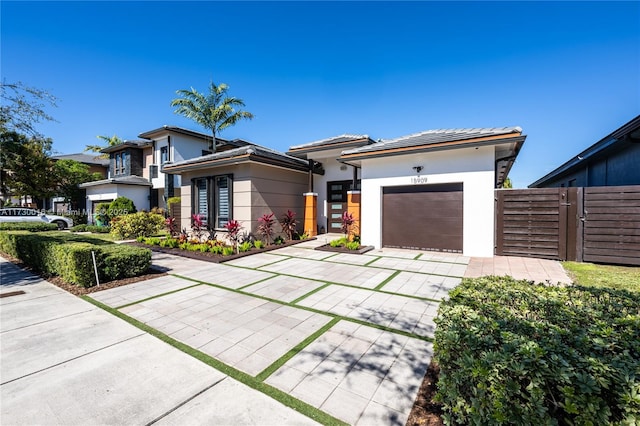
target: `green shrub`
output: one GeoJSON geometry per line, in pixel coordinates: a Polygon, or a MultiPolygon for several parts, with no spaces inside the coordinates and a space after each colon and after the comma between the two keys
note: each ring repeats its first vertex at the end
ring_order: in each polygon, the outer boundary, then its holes
{"type": "Polygon", "coordinates": [[[214,254],[221,255],[223,252],[225,247],[220,245],[214,245],[216,246],[211,246],[210,251],[211,252],[214,254]]]}
{"type": "Polygon", "coordinates": [[[43,222],[7,222],[5,223],[0,223],[0,231],[16,231],[21,230],[33,232],[54,231],[58,230],[58,226],[56,224],[43,222]]]}
{"type": "Polygon", "coordinates": [[[246,252],[250,251],[253,246],[253,244],[249,241],[247,241],[243,243],[238,245],[238,251],[241,252],[246,252]]]}
{"type": "Polygon", "coordinates": [[[235,253],[234,248],[229,246],[226,246],[222,248],[222,255],[225,256],[233,255],[235,253]]]}
{"type": "Polygon", "coordinates": [[[256,240],[255,242],[254,240],[254,246],[258,249],[260,249],[264,247],[264,243],[260,240],[256,240]]]}
{"type": "Polygon", "coordinates": [[[329,243],[331,247],[336,247],[347,246],[345,245],[349,242],[348,241],[346,237],[341,237],[341,238],[330,241],[330,243],[329,243]]]}
{"type": "Polygon", "coordinates": [[[346,248],[350,250],[357,250],[360,248],[360,244],[358,242],[354,241],[350,242],[347,242],[345,245],[346,248]]]}
{"type": "Polygon", "coordinates": [[[146,237],[158,234],[164,227],[165,220],[162,215],[145,212],[140,212],[116,217],[111,220],[111,234],[118,238],[127,239],[142,236],[146,237]]]}
{"type": "Polygon", "coordinates": [[[72,227],[70,230],[74,232],[80,232],[103,233],[109,233],[110,231],[110,227],[108,226],[100,226],[84,224],[80,224],[72,227]]]}
{"type": "Polygon", "coordinates": [[[19,259],[29,266],[46,275],[61,276],[65,281],[87,287],[95,285],[95,276],[91,251],[95,253],[100,282],[140,275],[150,267],[151,252],[146,249],[122,245],[118,245],[98,239],[67,233],[53,232],[44,234],[30,233],[23,231],[15,232],[0,232],[0,250],[19,259]]]}
{"type": "Polygon", "coordinates": [[[273,244],[278,245],[280,245],[284,243],[285,241],[283,237],[282,236],[278,236],[274,239],[273,244]]]}
{"type": "Polygon", "coordinates": [[[133,214],[137,212],[137,210],[132,200],[125,197],[118,197],[109,204],[109,210],[108,214],[110,218],[124,215],[133,214]]]}
{"type": "Polygon", "coordinates": [[[179,242],[177,239],[173,238],[167,238],[159,241],[161,242],[159,243],[160,247],[175,248],[179,247],[179,242]]]}
{"type": "Polygon", "coordinates": [[[640,415],[640,295],[626,291],[575,286],[561,287],[538,285],[505,277],[488,277],[465,281],[450,293],[450,299],[441,303],[435,333],[435,357],[440,366],[438,399],[443,403],[445,424],[634,424],[640,415]]]}
{"type": "Polygon", "coordinates": [[[161,243],[161,239],[156,237],[144,237],[144,243],[148,245],[159,246],[161,243]]]}

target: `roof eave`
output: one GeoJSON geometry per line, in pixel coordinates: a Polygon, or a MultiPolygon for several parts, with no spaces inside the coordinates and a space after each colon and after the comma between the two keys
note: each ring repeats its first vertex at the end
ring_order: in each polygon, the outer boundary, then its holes
{"type": "Polygon", "coordinates": [[[435,144],[430,144],[391,150],[365,152],[361,153],[344,154],[339,157],[338,161],[345,163],[356,160],[361,160],[400,155],[406,155],[425,152],[431,152],[472,147],[499,145],[510,143],[518,143],[522,144],[526,138],[526,135],[518,135],[505,138],[482,140],[458,141],[435,144]]]}
{"type": "Polygon", "coordinates": [[[286,154],[296,156],[297,155],[304,154],[321,151],[330,150],[338,148],[348,148],[366,146],[375,142],[369,138],[361,138],[361,139],[332,143],[321,144],[309,146],[304,146],[297,148],[292,146],[286,154]]]}
{"type": "Polygon", "coordinates": [[[184,164],[170,165],[165,165],[162,169],[162,173],[175,174],[179,174],[184,172],[200,170],[231,165],[254,162],[286,168],[291,170],[304,171],[308,171],[308,165],[304,164],[296,164],[292,162],[283,161],[256,154],[246,154],[232,157],[222,158],[184,164]]]}

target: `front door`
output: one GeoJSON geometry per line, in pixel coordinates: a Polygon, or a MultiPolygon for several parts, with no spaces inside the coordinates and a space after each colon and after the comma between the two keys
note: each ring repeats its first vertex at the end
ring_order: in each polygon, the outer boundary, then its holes
{"type": "Polygon", "coordinates": [[[347,191],[351,190],[352,183],[351,179],[344,181],[335,181],[327,183],[327,233],[341,233],[343,212],[347,210],[347,191]]]}

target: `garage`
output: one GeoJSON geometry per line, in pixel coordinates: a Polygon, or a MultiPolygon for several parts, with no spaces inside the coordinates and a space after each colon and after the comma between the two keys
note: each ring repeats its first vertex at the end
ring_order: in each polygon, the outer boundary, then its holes
{"type": "Polygon", "coordinates": [[[463,183],[456,183],[382,187],[382,247],[416,249],[447,252],[463,252],[463,183]]]}

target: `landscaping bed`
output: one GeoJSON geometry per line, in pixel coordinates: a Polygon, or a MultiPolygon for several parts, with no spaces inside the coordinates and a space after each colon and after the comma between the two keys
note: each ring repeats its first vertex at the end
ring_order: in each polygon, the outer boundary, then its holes
{"type": "Polygon", "coordinates": [[[184,249],[168,247],[162,247],[158,245],[150,245],[139,242],[130,242],[125,244],[139,247],[143,247],[155,252],[170,254],[192,259],[201,260],[213,263],[222,263],[255,254],[268,252],[282,248],[291,246],[315,239],[316,238],[308,238],[310,239],[286,241],[280,244],[274,244],[260,248],[260,249],[254,247],[244,252],[237,253],[226,255],[219,254],[208,251],[207,252],[184,250],[184,249]]]}
{"type": "Polygon", "coordinates": [[[331,244],[326,244],[315,248],[315,250],[331,252],[343,253],[354,254],[363,254],[375,248],[372,246],[361,246],[357,249],[350,249],[346,247],[342,246],[333,247],[331,244]]]}

